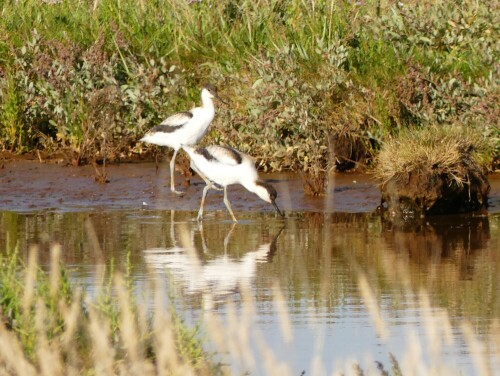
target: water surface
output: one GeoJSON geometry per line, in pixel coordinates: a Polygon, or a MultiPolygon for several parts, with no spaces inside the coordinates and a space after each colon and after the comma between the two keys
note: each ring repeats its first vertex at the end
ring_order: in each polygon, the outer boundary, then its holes
{"type": "Polygon", "coordinates": [[[367,176],[345,175],[336,177],[327,197],[307,198],[300,194],[300,180],[290,175],[267,175],[277,188],[280,206],[288,213],[285,219],[278,218],[269,206],[238,188],[229,192],[239,224],[233,224],[223,205],[221,193],[210,193],[205,221],[201,224],[195,220],[202,188],[195,179],[184,199],[164,193],[169,181],[156,176],[152,165],[127,165],[125,173],[117,168],[108,185],[98,185],[72,169],[47,172],[36,165],[18,167],[19,175],[10,164],[0,178],[0,237],[1,253],[17,248],[22,257],[27,257],[31,245],[38,245],[41,264],[49,265],[51,245],[62,244],[62,259],[70,271],[72,279],[92,293],[96,282],[96,266],[113,264],[115,269],[123,271],[129,262],[137,294],[143,303],[152,306],[151,281],[160,281],[167,296],[172,288],[189,323],[216,317],[223,329],[220,334],[228,348],[221,358],[235,374],[270,374],[282,367],[291,374],[325,375],[337,370],[350,374],[354,362],[367,371],[376,371],[376,360],[390,368],[389,352],[402,364],[441,364],[443,371],[466,375],[480,374],[477,359],[493,374],[499,374],[498,331],[500,312],[500,210],[498,206],[498,184],[493,184],[490,211],[484,214],[434,217],[412,226],[387,221],[373,213],[379,198],[376,188],[367,176]],[[33,183],[22,185],[23,169],[32,174],[33,183]],[[473,348],[470,333],[481,344],[473,348]],[[246,331],[246,336],[235,337],[235,331],[246,331]],[[241,354],[241,346],[251,349],[248,354],[241,354]],[[379,311],[370,310],[370,299],[379,311]],[[51,174],[54,184],[43,178],[51,174]]]}
{"type": "MultiPolygon", "coordinates": [[[[241,223],[233,225],[222,211],[200,226],[194,219],[197,213],[149,210],[119,211],[12,213],[0,212],[0,243],[9,249],[17,244],[20,253],[25,257],[31,244],[40,244],[40,261],[48,266],[51,243],[60,243],[63,247],[63,260],[70,270],[73,279],[93,290],[95,265],[112,263],[121,270],[129,257],[138,294],[151,304],[152,298],[147,281],[158,278],[167,286],[173,286],[182,299],[184,312],[190,322],[196,323],[202,312],[213,312],[228,321],[228,300],[238,316],[244,308],[242,293],[250,291],[253,306],[251,347],[255,350],[255,359],[261,358],[260,341],[267,343],[277,359],[286,364],[293,373],[311,372],[314,357],[319,357],[321,368],[327,375],[352,358],[367,368],[374,368],[376,359],[389,366],[388,354],[393,353],[400,361],[405,358],[414,335],[422,347],[422,359],[429,360],[425,322],[427,315],[439,317],[446,312],[450,320],[451,343],[443,345],[443,360],[465,374],[477,374],[461,327],[464,320],[471,323],[478,338],[488,341],[491,327],[499,317],[500,307],[497,291],[500,281],[500,215],[445,218],[423,224],[420,228],[399,228],[375,215],[363,213],[340,213],[334,214],[300,213],[281,221],[269,213],[241,215],[241,223]],[[378,333],[360,290],[360,276],[366,278],[381,309],[386,335],[378,333]],[[284,306],[291,325],[291,342],[285,341],[281,325],[284,306]],[[431,305],[423,308],[419,295],[423,288],[429,295],[431,305]],[[277,285],[286,301],[281,305],[274,300],[277,285]]],[[[231,363],[237,373],[248,371],[252,365],[240,361],[231,363]]],[[[490,354],[491,369],[500,366],[497,358],[490,354]]],[[[253,369],[256,375],[263,373],[257,361],[253,369]]]]}

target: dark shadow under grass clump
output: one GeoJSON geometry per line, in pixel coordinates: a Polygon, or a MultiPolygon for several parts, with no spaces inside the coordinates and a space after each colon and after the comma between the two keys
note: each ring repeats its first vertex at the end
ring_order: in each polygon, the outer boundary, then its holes
{"type": "Polygon", "coordinates": [[[482,150],[485,146],[480,135],[473,131],[458,127],[430,127],[422,129],[406,132],[385,143],[378,157],[375,173],[382,190],[381,209],[393,215],[416,217],[437,214],[449,214],[476,211],[487,207],[487,199],[490,186],[485,174],[486,161],[479,159],[486,154],[482,150]]]}

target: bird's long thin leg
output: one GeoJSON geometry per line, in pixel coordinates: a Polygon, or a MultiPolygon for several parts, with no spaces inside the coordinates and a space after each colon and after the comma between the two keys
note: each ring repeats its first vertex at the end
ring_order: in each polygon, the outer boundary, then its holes
{"type": "Polygon", "coordinates": [[[170,227],[170,235],[173,242],[175,243],[175,236],[174,221],[175,211],[173,210],[171,210],[170,227]]]}
{"type": "Polygon", "coordinates": [[[209,250],[206,244],[205,236],[203,227],[203,223],[202,221],[198,221],[198,229],[200,233],[201,237],[202,246],[203,252],[203,254],[208,254],[209,252],[209,250]]]}
{"type": "Polygon", "coordinates": [[[227,253],[227,249],[231,235],[233,232],[237,224],[236,222],[232,224],[230,229],[228,233],[224,239],[224,254],[226,257],[227,253]]]}
{"type": "Polygon", "coordinates": [[[238,222],[235,216],[234,215],[230,205],[229,201],[227,197],[227,188],[225,185],[224,190],[224,202],[227,208],[231,215],[234,222],[238,222]]]}
{"type": "Polygon", "coordinates": [[[198,213],[197,220],[200,221],[201,221],[203,216],[203,211],[205,200],[208,190],[212,188],[212,184],[210,183],[209,183],[204,187],[202,196],[201,205],[198,213]]]}
{"type": "Polygon", "coordinates": [[[175,188],[175,159],[178,152],[178,150],[175,150],[172,158],[170,162],[170,172],[171,188],[171,192],[178,194],[183,194],[185,193],[181,191],[177,191],[175,188]]]}

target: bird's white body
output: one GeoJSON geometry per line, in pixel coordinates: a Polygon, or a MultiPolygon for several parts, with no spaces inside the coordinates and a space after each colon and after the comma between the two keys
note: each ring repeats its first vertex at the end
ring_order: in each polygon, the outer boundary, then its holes
{"type": "Polygon", "coordinates": [[[191,159],[192,164],[210,181],[222,187],[235,184],[241,184],[247,189],[253,192],[253,187],[258,179],[258,174],[253,159],[248,155],[228,147],[218,146],[213,145],[205,148],[184,147],[191,159]],[[208,153],[200,153],[200,150],[208,153]]]}
{"type": "Polygon", "coordinates": [[[217,89],[211,85],[205,85],[201,92],[202,106],[194,108],[188,111],[176,113],[170,116],[161,123],[150,130],[140,140],[140,141],[162,146],[167,146],[174,149],[174,154],[170,162],[171,188],[172,192],[182,193],[175,191],[174,172],[175,157],[182,145],[196,145],[203,137],[207,132],[209,127],[215,116],[215,108],[213,98],[217,98],[221,100],[217,94],[217,89]]]}
{"type": "Polygon", "coordinates": [[[196,145],[207,132],[209,127],[215,116],[215,107],[213,101],[206,90],[202,90],[202,107],[196,107],[188,111],[174,114],[164,120],[161,124],[147,132],[141,141],[162,146],[167,146],[177,150],[181,149],[181,145],[196,145]]]}
{"type": "Polygon", "coordinates": [[[204,189],[203,193],[201,206],[198,215],[198,219],[202,219],[205,197],[209,189],[217,189],[216,185],[223,187],[224,193],[224,202],[235,222],[237,221],[231,209],[227,195],[227,186],[235,184],[241,184],[248,190],[258,195],[261,199],[274,205],[278,212],[282,215],[275,201],[277,194],[275,189],[269,184],[260,181],[253,159],[248,155],[230,147],[212,145],[205,148],[188,146],[183,145],[183,149],[187,152],[191,160],[191,168],[199,174],[205,181],[207,185],[204,189]]]}

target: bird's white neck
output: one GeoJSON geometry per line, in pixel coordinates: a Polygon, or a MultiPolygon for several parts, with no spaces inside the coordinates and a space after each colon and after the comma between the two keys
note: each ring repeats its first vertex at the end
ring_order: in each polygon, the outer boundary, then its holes
{"type": "Polygon", "coordinates": [[[257,190],[257,184],[256,186],[255,181],[251,180],[246,180],[248,181],[242,181],[242,185],[249,191],[253,193],[255,193],[256,188],[257,190]]]}
{"type": "Polygon", "coordinates": [[[242,182],[242,185],[249,191],[256,194],[258,196],[263,200],[267,202],[271,202],[270,200],[268,191],[261,185],[257,184],[258,183],[254,180],[250,181],[242,182]]]}
{"type": "Polygon", "coordinates": [[[203,108],[213,108],[214,110],[214,103],[212,99],[213,98],[211,93],[207,90],[203,89],[201,95],[201,97],[203,108]]]}

